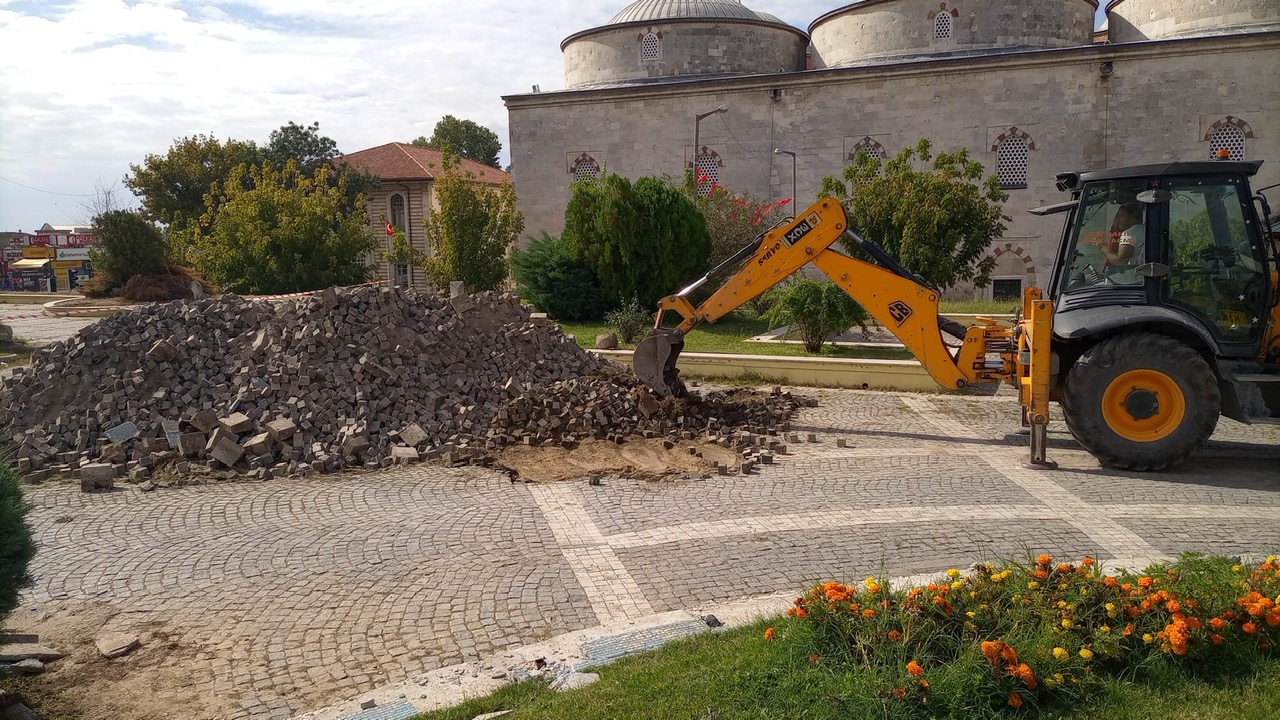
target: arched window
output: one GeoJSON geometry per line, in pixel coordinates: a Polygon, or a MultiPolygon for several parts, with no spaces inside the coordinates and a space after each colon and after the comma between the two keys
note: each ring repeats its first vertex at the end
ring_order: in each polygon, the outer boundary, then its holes
{"type": "Polygon", "coordinates": [[[1034,141],[1027,133],[1015,127],[1011,127],[999,136],[991,147],[992,151],[997,153],[997,174],[1003,189],[1018,189],[1027,188],[1029,152],[1037,149],[1034,141]]]}
{"type": "Polygon", "coordinates": [[[574,182],[585,180],[593,180],[598,179],[601,175],[601,168],[598,162],[592,157],[586,154],[583,154],[573,162],[572,173],[574,176],[574,182]]]}
{"type": "Polygon", "coordinates": [[[879,142],[868,136],[856,143],[849,153],[848,158],[849,161],[855,161],[859,152],[865,152],[868,156],[882,159],[887,159],[888,155],[886,150],[879,142]]]}
{"type": "Polygon", "coordinates": [[[718,186],[720,181],[719,169],[723,166],[718,154],[708,151],[704,146],[695,161],[695,179],[697,183],[697,196],[706,198],[711,192],[713,187],[718,186]]]}
{"type": "Polygon", "coordinates": [[[644,34],[641,40],[641,57],[642,61],[656,61],[660,59],[660,53],[661,49],[660,38],[657,34],[651,32],[644,34]]]}
{"type": "Polygon", "coordinates": [[[406,218],[406,205],[404,197],[398,193],[391,196],[389,203],[389,218],[392,225],[397,228],[404,229],[407,227],[406,218]]]}
{"type": "Polygon", "coordinates": [[[953,34],[953,29],[952,16],[946,12],[940,12],[935,19],[934,26],[934,39],[951,39],[953,34]]]}
{"type": "Polygon", "coordinates": [[[1246,138],[1245,131],[1233,124],[1225,124],[1212,134],[1210,141],[1210,159],[1218,159],[1220,150],[1226,150],[1231,161],[1241,161],[1245,160],[1246,138]]]}

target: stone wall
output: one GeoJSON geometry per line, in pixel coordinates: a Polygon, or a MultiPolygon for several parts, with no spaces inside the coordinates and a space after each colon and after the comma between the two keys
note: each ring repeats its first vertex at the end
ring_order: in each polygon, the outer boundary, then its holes
{"type": "Polygon", "coordinates": [[[654,24],[609,27],[580,34],[565,41],[564,52],[566,87],[571,88],[663,77],[714,74],[751,74],[802,71],[805,67],[808,39],[797,29],[790,30],[773,25],[727,21],[713,22],[664,21],[654,24]],[[659,37],[657,60],[642,59],[642,39],[649,32],[659,37]]]}
{"type": "Polygon", "coordinates": [[[878,57],[1005,47],[1072,47],[1092,44],[1096,3],[1092,0],[1045,0],[993,3],[956,0],[941,3],[934,0],[868,0],[830,13],[818,19],[810,29],[814,48],[814,66],[818,68],[847,66],[878,57]],[[950,37],[936,37],[940,13],[951,17],[943,19],[950,37]]]}
{"type": "Polygon", "coordinates": [[[1229,115],[1251,125],[1246,157],[1268,159],[1260,183],[1280,183],[1280,135],[1270,121],[1280,110],[1280,34],[1269,33],[1129,46],[1093,46],[1067,50],[834,70],[783,76],[718,79],[664,86],[540,94],[509,97],[513,175],[529,234],[561,232],[574,159],[589,153],[604,169],[634,178],[644,175],[678,175],[693,158],[694,115],[725,103],[729,111],[702,121],[701,142],[720,159],[720,184],[766,200],[791,196],[791,159],[771,153],[774,147],[797,152],[797,186],[801,207],[814,200],[823,176],[840,174],[854,146],[868,139],[892,155],[925,136],[940,150],[966,149],[995,172],[998,139],[1015,128],[1035,145],[1028,158],[1028,188],[1010,190],[1007,212],[1012,218],[1003,243],[1013,241],[1030,282],[1047,282],[1063,218],[1036,218],[1025,210],[1065,199],[1054,187],[1056,172],[1208,157],[1207,131],[1229,115]],[[1103,62],[1113,63],[1106,78],[1099,71],[1103,62]]]}
{"type": "Polygon", "coordinates": [[[1109,6],[1111,41],[1116,43],[1159,39],[1253,25],[1280,24],[1280,3],[1275,0],[1143,0],[1118,0],[1109,6]]]}

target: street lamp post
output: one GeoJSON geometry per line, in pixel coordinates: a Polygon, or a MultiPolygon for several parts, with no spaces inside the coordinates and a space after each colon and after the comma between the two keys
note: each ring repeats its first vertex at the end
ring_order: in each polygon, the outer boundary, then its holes
{"type": "Polygon", "coordinates": [[[797,177],[797,153],[780,149],[774,149],[774,155],[786,155],[791,156],[793,168],[793,174],[792,181],[793,191],[791,201],[797,204],[799,203],[797,195],[796,183],[797,177]]]}
{"type": "Polygon", "coordinates": [[[713,115],[727,112],[727,106],[721,105],[715,109],[695,116],[695,137],[694,152],[692,166],[695,169],[694,178],[696,184],[698,174],[697,161],[701,153],[700,138],[700,123],[705,119],[713,115]]]}

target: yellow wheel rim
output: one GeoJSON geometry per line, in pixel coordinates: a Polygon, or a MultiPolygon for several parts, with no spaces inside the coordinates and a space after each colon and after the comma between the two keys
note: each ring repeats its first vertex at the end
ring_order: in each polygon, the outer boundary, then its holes
{"type": "Polygon", "coordinates": [[[1113,381],[1104,394],[1102,405],[1104,418],[1109,428],[1120,437],[1133,442],[1155,442],[1168,437],[1181,425],[1186,415],[1186,399],[1179,385],[1169,376],[1156,370],[1142,369],[1124,373],[1113,381]]]}

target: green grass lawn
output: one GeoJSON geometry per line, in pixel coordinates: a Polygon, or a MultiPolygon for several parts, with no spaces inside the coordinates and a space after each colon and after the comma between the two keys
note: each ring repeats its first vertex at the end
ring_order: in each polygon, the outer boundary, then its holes
{"type": "Polygon", "coordinates": [[[941,311],[946,314],[965,314],[1004,315],[1011,314],[1015,308],[1020,307],[1021,303],[1013,301],[948,301],[944,300],[940,304],[941,311]]]}
{"type": "MultiPolygon", "coordinates": [[[[702,324],[685,337],[685,351],[694,352],[814,357],[804,351],[803,345],[745,342],[749,338],[770,331],[769,323],[757,319],[733,314],[714,324],[702,324]]],[[[913,357],[906,349],[883,348],[837,347],[825,345],[821,357],[903,360],[909,360],[913,357]]],[[[593,348],[599,334],[613,332],[612,328],[602,323],[559,323],[565,333],[575,335],[579,346],[593,348]]],[[[623,344],[622,349],[633,349],[635,344],[627,345],[623,344]]]]}
{"type": "MultiPolygon", "coordinates": [[[[767,622],[725,633],[710,633],[671,644],[655,652],[635,656],[598,670],[603,680],[592,687],[568,693],[555,693],[538,681],[509,686],[488,697],[473,700],[461,706],[420,716],[421,720],[469,720],[483,713],[514,709],[511,720],[659,718],[663,720],[799,719],[861,719],[929,716],[927,708],[910,708],[878,696],[863,676],[808,664],[808,646],[800,639],[788,640],[784,622],[778,619],[779,639],[768,643],[761,638],[767,622]]],[[[998,716],[1113,720],[1203,720],[1280,717],[1280,663],[1271,659],[1246,676],[1211,680],[1194,676],[1169,662],[1151,666],[1135,677],[1107,681],[1101,692],[1084,706],[999,711],[998,716]]]]}
{"type": "Polygon", "coordinates": [[[22,338],[15,337],[12,341],[0,342],[0,358],[12,355],[17,355],[16,359],[11,359],[4,362],[0,362],[0,370],[13,367],[27,365],[31,364],[31,356],[35,349],[22,338]]]}

